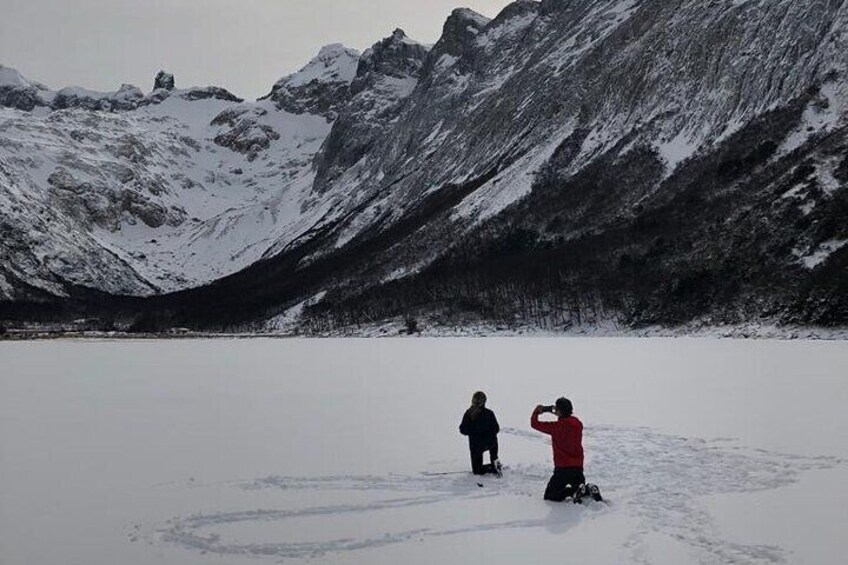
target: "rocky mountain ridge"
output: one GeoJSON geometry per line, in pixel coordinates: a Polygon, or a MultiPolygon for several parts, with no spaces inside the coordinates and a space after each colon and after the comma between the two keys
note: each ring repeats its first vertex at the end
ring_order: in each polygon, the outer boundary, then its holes
{"type": "Polygon", "coordinates": [[[161,70],[154,81],[154,87],[151,93],[146,95],[136,86],[124,83],[116,92],[100,92],[77,87],[66,87],[56,91],[51,90],[43,84],[28,80],[15,69],[0,65],[0,106],[30,112],[39,110],[50,111],[78,108],[94,111],[121,112],[130,111],[146,106],[160,103],[172,95],[188,100],[217,99],[232,102],[240,102],[244,101],[225,89],[218,87],[193,88],[185,90],[175,90],[174,76],[161,70]]]}
{"type": "Polygon", "coordinates": [[[846,323],[846,110],[848,106],[848,4],[837,0],[806,3],[797,1],[519,0],[491,20],[465,8],[453,11],[432,48],[416,43],[399,30],[360,55],[339,45],[326,48],[300,73],[277,82],[268,96],[254,103],[173,97],[125,111],[112,103],[97,110],[57,110],[43,118],[17,107],[44,89],[24,79],[0,94],[0,104],[17,108],[0,114],[0,206],[4,206],[4,255],[0,265],[0,289],[23,318],[34,300],[62,311],[93,313],[136,326],[254,327],[322,331],[417,316],[450,325],[478,321],[560,328],[586,324],[653,324],[769,322],[830,325],[846,323]],[[60,208],[68,232],[92,237],[90,246],[33,237],[33,194],[43,194],[42,209],[60,208]],[[84,156],[107,152],[132,171],[112,180],[93,173],[84,156]],[[53,156],[44,140],[71,135],[83,139],[53,156]],[[115,134],[105,142],[70,124],[90,122],[115,134]],[[147,301],[121,296],[153,294],[147,301]]]}

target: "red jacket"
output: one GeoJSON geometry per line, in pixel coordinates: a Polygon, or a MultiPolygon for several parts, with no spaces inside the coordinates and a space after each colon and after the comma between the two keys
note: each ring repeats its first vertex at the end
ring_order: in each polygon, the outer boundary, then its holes
{"type": "Polygon", "coordinates": [[[579,419],[573,416],[560,418],[555,422],[545,422],[539,421],[539,414],[533,413],[531,420],[531,428],[552,436],[552,443],[555,467],[572,467],[583,468],[584,454],[582,444],[582,432],[583,426],[579,419]]]}

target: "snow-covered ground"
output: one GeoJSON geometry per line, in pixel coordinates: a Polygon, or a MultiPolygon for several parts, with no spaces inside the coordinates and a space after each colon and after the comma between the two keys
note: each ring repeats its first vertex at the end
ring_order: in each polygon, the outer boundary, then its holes
{"type": "Polygon", "coordinates": [[[848,342],[687,339],[497,339],[331,340],[79,341],[1,343],[0,354],[0,561],[5,565],[204,565],[252,563],[391,564],[532,564],[553,561],[588,564],[784,563],[817,565],[841,563],[848,551],[848,430],[848,342]],[[550,447],[528,425],[531,408],[569,395],[585,425],[588,480],[599,484],[609,504],[553,504],[540,499],[550,467],[550,447]],[[463,471],[468,467],[466,446],[456,429],[473,390],[484,389],[502,425],[501,454],[507,469],[504,479],[487,478],[481,489],[468,474],[431,475],[421,472],[463,471]]]}

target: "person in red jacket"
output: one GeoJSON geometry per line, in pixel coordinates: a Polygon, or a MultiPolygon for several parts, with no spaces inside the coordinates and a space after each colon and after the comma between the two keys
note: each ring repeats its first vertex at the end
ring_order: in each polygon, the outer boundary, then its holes
{"type": "Polygon", "coordinates": [[[559,398],[554,406],[536,406],[531,417],[531,428],[551,436],[555,469],[545,491],[544,499],[560,502],[571,496],[577,501],[586,492],[585,479],[583,468],[584,454],[582,443],[582,434],[583,426],[580,420],[574,416],[572,403],[566,398],[559,398]],[[540,421],[538,416],[547,412],[557,415],[557,421],[540,421]]]}

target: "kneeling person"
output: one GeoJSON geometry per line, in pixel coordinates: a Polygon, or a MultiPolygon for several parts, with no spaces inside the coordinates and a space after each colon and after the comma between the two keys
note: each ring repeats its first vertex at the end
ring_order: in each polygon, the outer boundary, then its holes
{"type": "Polygon", "coordinates": [[[501,474],[501,465],[498,459],[498,441],[499,425],[494,413],[485,406],[487,399],[485,393],[478,391],[472,397],[472,404],[464,414],[459,429],[462,435],[468,436],[472,470],[475,475],[483,475],[488,473],[501,474]],[[489,452],[491,464],[483,465],[483,454],[487,451],[489,452]]]}
{"type": "Polygon", "coordinates": [[[536,406],[531,417],[531,428],[551,436],[554,462],[554,472],[547,486],[544,496],[545,500],[561,502],[571,495],[577,501],[585,494],[591,494],[595,500],[601,500],[600,492],[595,485],[585,486],[584,466],[584,453],[582,443],[582,434],[583,426],[580,420],[573,415],[572,403],[567,398],[559,398],[554,406],[536,406]],[[539,416],[544,413],[554,413],[557,417],[557,421],[540,421],[539,416]]]}

